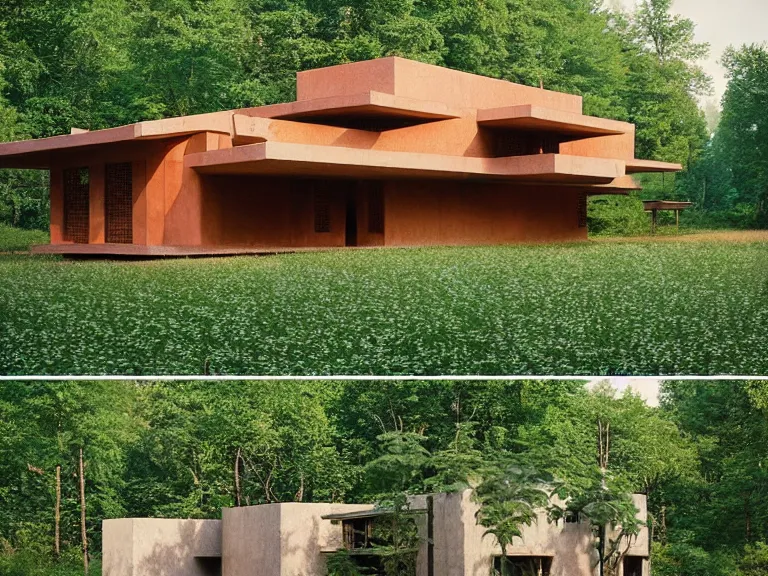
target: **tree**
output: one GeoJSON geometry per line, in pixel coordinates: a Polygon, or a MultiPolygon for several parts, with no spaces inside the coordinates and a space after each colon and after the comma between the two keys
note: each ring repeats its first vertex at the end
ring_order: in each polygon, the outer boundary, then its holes
{"type": "Polygon", "coordinates": [[[768,105],[768,45],[752,45],[727,49],[722,59],[729,81],[723,100],[723,107],[720,126],[716,134],[716,148],[738,192],[736,201],[753,207],[755,218],[761,226],[768,224],[768,128],[764,111],[768,105]]]}

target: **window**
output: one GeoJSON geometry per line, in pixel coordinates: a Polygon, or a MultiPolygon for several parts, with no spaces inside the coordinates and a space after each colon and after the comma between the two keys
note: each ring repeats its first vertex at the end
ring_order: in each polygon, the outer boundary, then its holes
{"type": "Polygon", "coordinates": [[[643,576],[643,563],[644,559],[642,557],[630,556],[626,556],[623,561],[623,576],[643,576]]]}
{"type": "Polygon", "coordinates": [[[72,168],[63,170],[63,193],[64,227],[63,234],[64,240],[79,243],[89,243],[89,168],[72,168]]]}
{"type": "Polygon", "coordinates": [[[327,233],[331,232],[330,205],[330,197],[327,191],[316,190],[314,194],[314,229],[316,233],[327,233]]]}
{"type": "Polygon", "coordinates": [[[344,543],[345,548],[349,550],[362,549],[371,547],[372,530],[373,524],[371,518],[364,518],[345,521],[342,524],[344,543]]]}
{"type": "Polygon", "coordinates": [[[578,203],[578,228],[587,228],[587,197],[586,193],[582,192],[579,196],[578,203]]]}
{"type": "Polygon", "coordinates": [[[368,232],[372,234],[384,234],[384,202],[383,187],[381,182],[372,182],[369,188],[368,199],[368,232]]]}
{"type": "Polygon", "coordinates": [[[503,573],[507,576],[550,576],[551,570],[552,558],[543,556],[508,556],[504,557],[498,556],[494,558],[494,574],[498,575],[503,573]],[[506,564],[504,573],[502,571],[502,561],[506,564]]]}
{"type": "Polygon", "coordinates": [[[107,243],[132,243],[132,227],[133,209],[132,186],[132,167],[130,163],[118,163],[116,164],[107,164],[105,170],[105,203],[106,223],[105,238],[107,243]]]}

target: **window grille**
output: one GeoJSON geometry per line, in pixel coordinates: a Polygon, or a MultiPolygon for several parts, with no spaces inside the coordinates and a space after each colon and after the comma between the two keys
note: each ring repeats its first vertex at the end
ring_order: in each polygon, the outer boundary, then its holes
{"type": "Polygon", "coordinates": [[[105,194],[106,228],[105,235],[107,243],[132,243],[133,200],[132,195],[132,168],[131,163],[118,163],[114,164],[107,164],[105,170],[105,194]]]}
{"type": "Polygon", "coordinates": [[[89,243],[89,168],[71,168],[63,170],[64,230],[64,240],[77,243],[89,243]]]}

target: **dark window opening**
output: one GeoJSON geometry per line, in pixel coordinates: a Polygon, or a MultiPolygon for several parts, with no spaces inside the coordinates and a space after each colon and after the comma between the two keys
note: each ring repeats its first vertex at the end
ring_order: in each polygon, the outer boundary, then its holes
{"type": "Polygon", "coordinates": [[[200,573],[206,576],[221,576],[222,572],[222,561],[221,557],[196,557],[195,562],[200,573]]]}
{"type": "Polygon", "coordinates": [[[552,557],[536,556],[508,556],[504,557],[498,556],[494,558],[494,574],[504,574],[507,576],[550,576],[552,561],[552,557]],[[502,562],[505,564],[504,569],[502,572],[502,562]]]}
{"type": "Polygon", "coordinates": [[[64,225],[63,236],[64,240],[79,243],[89,243],[89,168],[72,168],[63,170],[63,197],[64,225]]]}
{"type": "Polygon", "coordinates": [[[368,232],[372,234],[384,234],[384,201],[383,186],[381,182],[372,182],[369,188],[368,199],[368,232]]]}
{"type": "Polygon", "coordinates": [[[329,233],[331,230],[330,205],[330,197],[328,192],[316,190],[314,194],[314,229],[316,233],[329,233]]]}
{"type": "Polygon", "coordinates": [[[587,228],[587,193],[580,193],[578,201],[578,228],[587,228]]]}
{"type": "Polygon", "coordinates": [[[107,243],[132,243],[133,198],[132,189],[132,163],[117,163],[115,164],[107,164],[105,168],[105,211],[106,215],[105,232],[105,239],[107,243]]]}
{"type": "Polygon", "coordinates": [[[356,194],[354,190],[347,192],[346,201],[345,236],[345,246],[357,246],[357,209],[356,194]]]}
{"type": "Polygon", "coordinates": [[[643,576],[643,557],[628,556],[623,559],[623,572],[624,576],[643,576]]]}
{"type": "Polygon", "coordinates": [[[567,511],[566,510],[564,518],[566,524],[567,523],[579,523],[580,521],[580,516],[579,512],[567,511]]]}
{"type": "Polygon", "coordinates": [[[500,157],[533,155],[540,154],[556,154],[560,152],[560,144],[568,140],[561,135],[550,133],[532,132],[505,130],[497,130],[495,133],[495,156],[500,157]]]}
{"type": "Polygon", "coordinates": [[[371,518],[363,518],[344,521],[342,526],[344,541],[344,545],[347,550],[365,549],[372,547],[373,543],[372,537],[373,535],[373,522],[371,518]]]}

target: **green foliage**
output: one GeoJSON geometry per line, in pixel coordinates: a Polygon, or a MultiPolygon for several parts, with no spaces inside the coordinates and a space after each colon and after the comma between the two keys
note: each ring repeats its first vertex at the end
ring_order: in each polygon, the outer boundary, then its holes
{"type": "Polygon", "coordinates": [[[361,576],[361,573],[357,565],[350,556],[347,550],[343,549],[326,556],[326,568],[328,576],[361,576]]]}
{"type": "Polygon", "coordinates": [[[745,576],[764,576],[768,575],[768,545],[763,542],[758,542],[753,545],[747,545],[744,551],[744,555],[740,562],[740,571],[745,576]]]}
{"type": "Polygon", "coordinates": [[[652,545],[652,568],[654,576],[742,576],[735,562],[729,555],[710,551],[685,543],[677,543],[664,546],[657,542],[652,545]]]}
{"type": "MultiPolygon", "coordinates": [[[[0,549],[0,576],[82,576],[83,570],[81,553],[78,549],[63,550],[63,558],[58,561],[52,560],[46,556],[27,549],[9,554],[4,554],[0,549]]],[[[100,561],[90,562],[89,571],[94,574],[101,574],[100,561]]]]}
{"type": "Polygon", "coordinates": [[[639,236],[646,235],[649,230],[649,217],[644,211],[642,202],[637,195],[633,194],[628,196],[609,195],[590,197],[588,201],[588,228],[590,236],[639,236]]]}
{"type": "Polygon", "coordinates": [[[768,262],[766,244],[737,245],[717,242],[648,244],[631,242],[549,246],[524,246],[336,252],[218,260],[182,260],[147,263],[85,262],[63,266],[56,260],[0,256],[0,370],[5,373],[104,373],[137,374],[143,373],[384,374],[494,373],[499,374],[766,373],[764,284],[768,262]]]}
{"type": "Polygon", "coordinates": [[[49,241],[49,237],[47,233],[40,230],[27,230],[13,227],[0,223],[0,252],[27,251],[32,245],[39,244],[45,244],[49,241]]]}
{"type": "Polygon", "coordinates": [[[481,473],[482,479],[473,491],[472,498],[480,505],[476,515],[477,523],[486,528],[485,535],[490,535],[494,537],[502,549],[502,554],[506,555],[507,549],[513,545],[515,538],[522,539],[522,529],[537,521],[538,512],[547,506],[549,499],[548,485],[552,480],[529,465],[505,454],[500,454],[485,465],[481,473]]]}

